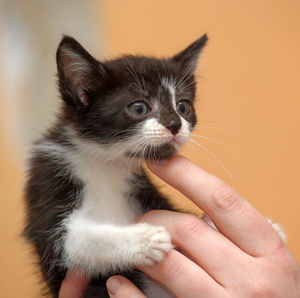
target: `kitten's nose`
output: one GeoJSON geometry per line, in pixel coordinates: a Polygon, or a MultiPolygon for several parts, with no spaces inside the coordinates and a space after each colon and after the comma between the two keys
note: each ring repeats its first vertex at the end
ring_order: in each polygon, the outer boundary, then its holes
{"type": "Polygon", "coordinates": [[[173,120],[171,120],[168,125],[167,128],[173,135],[176,135],[181,127],[181,122],[173,120]]]}

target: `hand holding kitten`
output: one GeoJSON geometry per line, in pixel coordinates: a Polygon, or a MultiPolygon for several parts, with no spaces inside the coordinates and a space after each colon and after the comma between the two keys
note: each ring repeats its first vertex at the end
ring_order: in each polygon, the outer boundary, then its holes
{"type": "MultiPolygon", "coordinates": [[[[178,156],[171,159],[164,165],[150,164],[151,170],[162,179],[183,193],[208,214],[216,225],[220,232],[216,231],[201,220],[193,216],[169,211],[150,211],[139,220],[154,225],[164,225],[172,236],[173,243],[183,251],[189,258],[173,249],[163,261],[152,266],[144,266],[139,269],[168,288],[177,297],[300,297],[300,270],[299,266],[282,241],[279,235],[259,212],[255,209],[234,190],[222,181],[206,172],[184,158],[178,156]]],[[[134,297],[139,298],[146,297],[133,284],[123,277],[115,275],[108,280],[107,285],[111,297],[134,297]]],[[[60,298],[70,297],[66,290],[73,283],[73,289],[82,289],[84,285],[70,279],[62,285],[60,298]]]]}

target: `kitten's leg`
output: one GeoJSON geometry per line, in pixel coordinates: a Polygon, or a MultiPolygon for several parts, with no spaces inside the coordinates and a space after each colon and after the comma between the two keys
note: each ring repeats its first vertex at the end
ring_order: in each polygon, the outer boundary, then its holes
{"type": "Polygon", "coordinates": [[[108,224],[102,224],[76,216],[69,219],[66,223],[66,234],[63,244],[67,266],[83,269],[87,274],[106,274],[113,270],[124,270],[129,269],[138,265],[151,265],[155,262],[161,261],[166,253],[172,249],[171,239],[169,234],[164,227],[151,225],[143,223],[135,224],[128,226],[119,226],[108,224]]]}

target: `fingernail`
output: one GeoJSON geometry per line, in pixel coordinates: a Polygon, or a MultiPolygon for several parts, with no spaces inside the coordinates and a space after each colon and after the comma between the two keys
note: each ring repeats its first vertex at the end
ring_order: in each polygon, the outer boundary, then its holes
{"type": "Polygon", "coordinates": [[[121,284],[120,280],[116,277],[112,277],[108,279],[106,285],[108,290],[110,294],[115,295],[116,295],[117,292],[121,286],[121,284]]]}

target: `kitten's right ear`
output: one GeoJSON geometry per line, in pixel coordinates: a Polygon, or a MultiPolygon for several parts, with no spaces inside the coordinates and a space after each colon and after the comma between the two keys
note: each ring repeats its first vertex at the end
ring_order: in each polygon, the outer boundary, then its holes
{"type": "Polygon", "coordinates": [[[56,57],[59,82],[59,87],[63,100],[73,107],[76,108],[83,108],[90,105],[91,95],[97,88],[101,82],[101,78],[105,72],[104,66],[94,58],[73,38],[68,36],[64,36],[59,45],[57,50],[56,57]]]}

